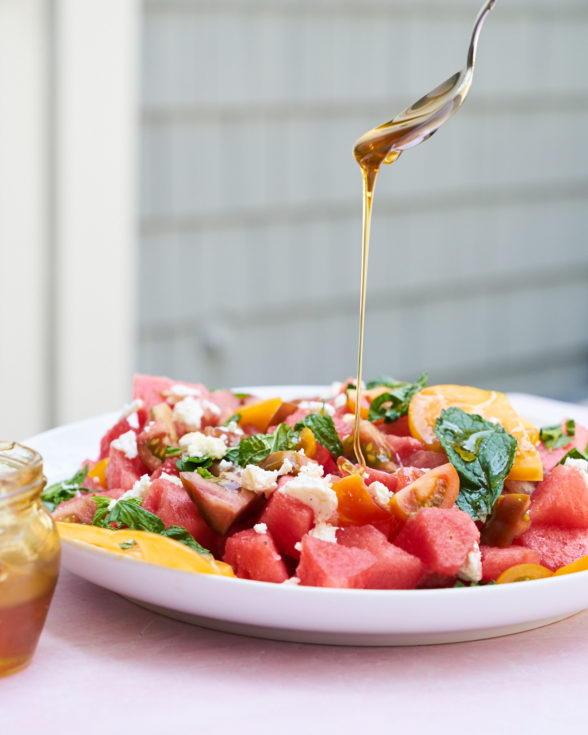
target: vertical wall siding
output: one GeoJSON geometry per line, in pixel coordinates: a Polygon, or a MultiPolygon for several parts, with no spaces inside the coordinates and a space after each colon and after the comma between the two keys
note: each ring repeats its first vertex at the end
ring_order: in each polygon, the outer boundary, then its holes
{"type": "MultiPolygon", "coordinates": [[[[143,25],[138,370],[201,380],[213,385],[324,382],[350,375],[355,371],[360,252],[361,176],[350,152],[354,139],[368,128],[385,121],[462,66],[471,25],[479,4],[475,1],[379,0],[247,0],[145,0],[143,25]]],[[[408,152],[380,176],[376,190],[368,296],[366,376],[384,372],[411,379],[426,368],[434,381],[461,381],[576,399],[588,395],[588,80],[588,9],[583,1],[515,0],[497,3],[482,34],[476,77],[470,97],[458,116],[424,146],[408,152]]]]}

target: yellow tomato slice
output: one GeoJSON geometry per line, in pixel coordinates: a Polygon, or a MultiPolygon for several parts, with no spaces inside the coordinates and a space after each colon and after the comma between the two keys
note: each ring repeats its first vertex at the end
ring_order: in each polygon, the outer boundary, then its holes
{"type": "Polygon", "coordinates": [[[588,556],[584,556],[577,560],[556,570],[553,576],[558,576],[588,570],[588,556]]]}
{"type": "Polygon", "coordinates": [[[103,487],[107,487],[106,474],[106,469],[108,465],[109,461],[108,456],[96,463],[92,469],[88,473],[88,477],[92,478],[96,481],[103,487]]]}
{"type": "Polygon", "coordinates": [[[116,530],[106,529],[84,524],[56,522],[61,538],[78,541],[116,553],[122,556],[128,556],[151,563],[188,571],[234,577],[233,570],[229,565],[198,553],[176,540],[148,532],[126,529],[116,530]]]}
{"type": "Polygon", "coordinates": [[[269,425],[272,418],[282,403],[282,398],[273,398],[269,399],[255,400],[240,407],[236,410],[240,416],[239,423],[240,426],[254,426],[260,433],[265,433],[269,425]]]}
{"type": "Polygon", "coordinates": [[[499,584],[518,582],[551,577],[554,573],[549,569],[539,564],[528,563],[515,565],[507,569],[500,575],[496,581],[499,584]]]}
{"type": "Polygon", "coordinates": [[[505,394],[499,392],[482,390],[474,387],[454,385],[428,386],[415,395],[411,401],[408,414],[409,425],[411,434],[425,443],[428,449],[439,451],[441,448],[434,430],[436,421],[443,409],[454,406],[470,413],[480,415],[487,420],[499,422],[505,429],[517,439],[518,445],[513,466],[508,476],[510,480],[539,481],[543,479],[542,461],[536,447],[539,440],[539,433],[536,427],[515,412],[505,394]]]}

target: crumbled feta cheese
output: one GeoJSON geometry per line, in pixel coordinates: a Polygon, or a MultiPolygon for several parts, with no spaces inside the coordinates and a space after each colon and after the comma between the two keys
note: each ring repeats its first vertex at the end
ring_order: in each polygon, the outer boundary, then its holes
{"type": "Polygon", "coordinates": [[[348,401],[346,393],[339,393],[334,399],[334,403],[335,409],[339,409],[345,407],[348,401]]]}
{"type": "Polygon", "coordinates": [[[337,540],[336,534],[339,527],[323,522],[318,524],[314,528],[309,531],[309,535],[322,540],[335,543],[337,540]]]}
{"type": "Polygon", "coordinates": [[[342,420],[346,422],[347,423],[352,423],[356,420],[354,414],[350,413],[347,413],[342,416],[342,420]]]}
{"type": "Polygon", "coordinates": [[[298,405],[299,409],[314,411],[312,412],[325,413],[331,415],[335,414],[335,410],[332,405],[329,404],[322,401],[301,401],[298,405]]]}
{"type": "Polygon", "coordinates": [[[112,499],[108,506],[108,510],[111,511],[120,500],[135,498],[144,498],[150,488],[150,476],[146,474],[135,482],[132,488],[128,490],[118,499],[112,499]]]}
{"type": "Polygon", "coordinates": [[[135,459],[138,455],[138,451],[137,447],[136,434],[134,431],[130,430],[111,442],[111,447],[120,451],[129,459],[135,459]]]}
{"type": "Polygon", "coordinates": [[[330,400],[334,398],[339,394],[340,394],[344,384],[338,381],[331,383],[331,384],[324,397],[324,400],[330,400]]]}
{"type": "Polygon", "coordinates": [[[387,507],[393,495],[393,494],[384,484],[379,481],[373,481],[367,488],[370,495],[377,503],[385,507],[387,507]]]}
{"type": "Polygon", "coordinates": [[[330,476],[323,478],[323,467],[317,463],[311,462],[302,467],[297,476],[283,485],[278,491],[300,500],[313,509],[316,524],[327,521],[337,510],[337,495],[331,486],[330,476]]]}
{"type": "Polygon", "coordinates": [[[227,446],[223,438],[210,436],[199,432],[192,432],[183,435],[179,440],[179,446],[188,456],[197,457],[209,457],[213,459],[221,459],[227,453],[227,446]]]}
{"type": "Polygon", "coordinates": [[[278,470],[271,471],[265,470],[253,464],[249,464],[243,470],[241,474],[241,484],[243,488],[258,493],[266,492],[275,489],[277,485],[278,470]]]}
{"type": "Polygon", "coordinates": [[[124,405],[121,414],[121,418],[128,418],[130,417],[143,407],[144,403],[142,399],[138,398],[129,403],[124,405]]]}
{"type": "Polygon", "coordinates": [[[282,476],[287,474],[291,474],[294,469],[294,466],[290,460],[286,457],[283,461],[282,465],[277,471],[278,476],[282,476]]]}
{"type": "Polygon", "coordinates": [[[227,472],[233,470],[235,466],[234,463],[223,459],[219,462],[218,468],[221,473],[223,472],[227,472]]]}
{"type": "Polygon", "coordinates": [[[201,428],[204,409],[201,401],[189,396],[175,404],[172,414],[173,420],[184,425],[187,430],[196,430],[201,428]]]}
{"type": "Polygon", "coordinates": [[[167,480],[179,486],[183,487],[182,481],[181,480],[178,476],[174,475],[165,472],[161,472],[160,478],[167,480]]]}
{"type": "Polygon", "coordinates": [[[182,384],[176,384],[171,386],[168,392],[170,396],[180,399],[181,398],[185,398],[189,396],[199,396],[202,394],[202,390],[198,388],[193,387],[182,384]]]}
{"type": "Polygon", "coordinates": [[[234,419],[225,426],[219,426],[217,427],[220,431],[239,435],[243,435],[244,432],[234,419]]]}
{"type": "Polygon", "coordinates": [[[203,407],[212,413],[218,416],[221,412],[221,410],[218,405],[212,402],[205,399],[202,400],[203,407]]]}
{"type": "Polygon", "coordinates": [[[264,523],[258,523],[253,526],[253,529],[256,533],[261,534],[267,534],[268,529],[266,524],[264,523]]]}
{"type": "Polygon", "coordinates": [[[482,577],[482,571],[481,552],[477,543],[475,543],[473,548],[467,554],[465,562],[459,570],[457,576],[464,581],[478,583],[482,577]]]}
{"type": "Polygon", "coordinates": [[[293,576],[283,581],[282,584],[287,585],[299,585],[301,580],[297,577],[293,576]]]}
{"type": "Polygon", "coordinates": [[[584,477],[585,480],[588,484],[588,463],[586,460],[579,458],[575,459],[571,458],[567,458],[564,465],[572,467],[580,471],[584,477]]]}

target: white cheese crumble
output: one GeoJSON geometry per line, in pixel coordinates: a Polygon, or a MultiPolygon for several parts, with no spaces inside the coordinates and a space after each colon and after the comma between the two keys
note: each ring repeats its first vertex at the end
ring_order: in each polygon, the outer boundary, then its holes
{"type": "Polygon", "coordinates": [[[187,430],[196,430],[201,428],[204,409],[201,401],[189,396],[175,404],[172,414],[173,420],[184,425],[187,430]]]}
{"type": "Polygon", "coordinates": [[[294,469],[294,466],[290,460],[286,457],[283,461],[282,465],[277,471],[278,476],[282,476],[284,475],[291,474],[294,469]]]}
{"type": "Polygon", "coordinates": [[[337,533],[338,527],[327,523],[322,522],[322,523],[317,524],[314,528],[309,531],[309,535],[322,540],[325,541],[336,543],[337,539],[337,533]]]}
{"type": "Polygon", "coordinates": [[[340,393],[335,397],[333,402],[334,402],[335,409],[343,408],[347,403],[348,401],[346,393],[340,393]]]}
{"type": "Polygon", "coordinates": [[[277,487],[278,470],[271,471],[263,469],[253,464],[248,464],[243,470],[241,474],[241,483],[242,487],[253,492],[261,493],[273,490],[277,487]]]}
{"type": "Polygon", "coordinates": [[[482,569],[481,552],[477,543],[475,543],[473,548],[468,553],[464,563],[458,571],[457,575],[462,581],[479,583],[482,577],[482,569]]]}
{"type": "Polygon", "coordinates": [[[299,585],[301,580],[297,577],[293,576],[285,580],[280,584],[289,585],[299,585]]]}
{"type": "Polygon", "coordinates": [[[336,412],[332,405],[329,404],[322,401],[301,401],[298,405],[299,409],[308,410],[315,412],[328,414],[332,415],[336,412]]]}
{"type": "Polygon", "coordinates": [[[588,463],[586,460],[579,458],[576,459],[572,458],[567,458],[564,465],[572,467],[580,471],[582,474],[586,483],[588,484],[588,463]]]}
{"type": "Polygon", "coordinates": [[[197,457],[209,457],[213,459],[221,459],[227,453],[227,446],[223,438],[210,436],[199,432],[192,432],[183,435],[179,440],[179,446],[188,456],[197,457]]]}
{"type": "Polygon", "coordinates": [[[118,499],[112,499],[108,506],[108,511],[111,511],[120,500],[135,498],[144,498],[150,488],[150,479],[149,475],[145,474],[138,480],[134,484],[132,488],[128,490],[118,499]]]}
{"type": "Polygon", "coordinates": [[[253,529],[256,533],[261,534],[267,534],[268,529],[266,524],[264,523],[258,523],[253,526],[253,529]]]}
{"type": "Polygon", "coordinates": [[[133,416],[139,410],[143,407],[144,403],[142,399],[138,398],[129,403],[124,405],[121,414],[121,418],[128,418],[133,416]]]}
{"type": "Polygon", "coordinates": [[[325,395],[324,400],[330,400],[334,398],[340,394],[343,387],[343,383],[338,381],[334,381],[330,386],[325,395]]]}
{"type": "Polygon", "coordinates": [[[318,463],[311,462],[301,468],[298,475],[284,484],[278,491],[298,499],[313,509],[316,525],[327,521],[337,511],[337,493],[331,488],[330,476],[322,477],[324,470],[318,463]]]}
{"type": "Polygon", "coordinates": [[[354,414],[350,413],[347,413],[342,416],[342,420],[346,422],[347,423],[352,423],[356,420],[354,414]]]}
{"type": "Polygon", "coordinates": [[[244,432],[234,419],[225,426],[218,426],[217,429],[223,432],[232,433],[238,435],[243,435],[244,432]]]}
{"type": "Polygon", "coordinates": [[[199,396],[203,393],[201,389],[196,388],[182,384],[176,384],[171,386],[168,392],[171,397],[178,398],[184,398],[190,396],[199,396]]]}
{"type": "Polygon", "coordinates": [[[170,473],[162,472],[160,476],[161,479],[164,479],[169,481],[181,487],[183,487],[182,481],[181,480],[178,476],[169,474],[170,473]]]}
{"type": "Polygon", "coordinates": [[[111,442],[111,447],[120,451],[129,459],[135,459],[138,455],[138,451],[137,447],[136,434],[134,431],[130,430],[111,442]]]}
{"type": "Polygon", "coordinates": [[[235,466],[234,463],[223,459],[219,462],[218,468],[221,473],[223,472],[227,472],[233,470],[235,466]]]}
{"type": "Polygon", "coordinates": [[[379,481],[375,481],[368,485],[367,488],[369,493],[373,500],[382,506],[387,507],[393,495],[393,494],[384,484],[379,481]]]}

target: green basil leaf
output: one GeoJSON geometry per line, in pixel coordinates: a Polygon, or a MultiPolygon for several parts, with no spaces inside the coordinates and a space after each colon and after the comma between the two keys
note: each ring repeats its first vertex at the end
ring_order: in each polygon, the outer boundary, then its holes
{"type": "Polygon", "coordinates": [[[165,458],[170,457],[181,456],[182,452],[182,450],[178,447],[171,446],[167,446],[165,452],[165,458]]]}
{"type": "Polygon", "coordinates": [[[89,470],[89,465],[86,464],[69,479],[58,482],[46,487],[42,494],[41,499],[46,508],[51,512],[62,502],[73,498],[79,492],[90,492],[87,488],[81,487],[86,478],[89,470]]]}
{"type": "Polygon", "coordinates": [[[367,420],[374,421],[382,419],[387,423],[391,423],[407,414],[411,400],[416,393],[426,387],[428,380],[428,374],[424,373],[413,383],[397,382],[385,377],[369,382],[368,386],[375,387],[384,386],[389,389],[372,400],[367,420]]]}
{"type": "Polygon", "coordinates": [[[273,434],[256,434],[252,436],[243,438],[236,447],[232,447],[225,455],[224,459],[245,468],[248,464],[258,464],[272,452],[294,449],[299,439],[299,433],[283,423],[278,426],[273,434]]]}
{"type": "Polygon", "coordinates": [[[582,459],[588,462],[588,445],[584,452],[577,448],[573,448],[567,452],[557,464],[565,464],[567,459],[582,459]]]}
{"type": "Polygon", "coordinates": [[[488,421],[476,414],[470,414],[456,407],[451,407],[443,410],[435,425],[435,432],[450,461],[458,472],[460,479],[460,490],[457,500],[457,505],[475,520],[484,520],[491,511],[496,500],[502,491],[504,481],[513,465],[517,448],[517,440],[500,425],[488,421]]]}
{"type": "Polygon", "coordinates": [[[540,439],[548,450],[562,448],[572,443],[575,432],[575,421],[569,419],[565,424],[565,429],[559,424],[541,427],[539,434],[540,439]]]}
{"type": "Polygon", "coordinates": [[[210,551],[201,546],[194,538],[184,527],[176,526],[170,526],[162,531],[160,535],[174,539],[182,543],[203,555],[209,557],[213,556],[210,551]]]}
{"type": "Polygon", "coordinates": [[[189,457],[182,458],[176,461],[176,467],[181,472],[189,472],[197,470],[199,468],[208,468],[212,463],[212,459],[209,457],[199,457],[191,456],[189,457]]]}
{"type": "Polygon", "coordinates": [[[204,467],[200,466],[196,468],[196,470],[199,475],[205,479],[215,479],[213,480],[219,479],[214,475],[207,469],[204,467]]]}
{"type": "Polygon", "coordinates": [[[235,413],[227,419],[220,425],[225,426],[227,426],[233,422],[239,423],[237,422],[239,422],[241,418],[241,414],[239,413],[235,413]]]}
{"type": "Polygon", "coordinates": [[[329,414],[311,413],[295,424],[295,431],[301,431],[304,427],[308,427],[313,433],[316,440],[329,451],[334,459],[342,455],[344,450],[333,420],[329,414]]]}
{"type": "MultiPolygon", "coordinates": [[[[135,530],[146,531],[175,539],[204,555],[213,556],[210,552],[200,545],[184,527],[178,526],[172,526],[166,529],[162,520],[154,514],[141,507],[142,498],[120,498],[110,511],[108,508],[113,499],[105,496],[95,496],[91,499],[97,503],[97,509],[92,524],[104,528],[111,528],[113,523],[120,527],[125,527],[135,530]]],[[[131,540],[120,544],[121,548],[130,548],[135,542],[131,540]]]]}

